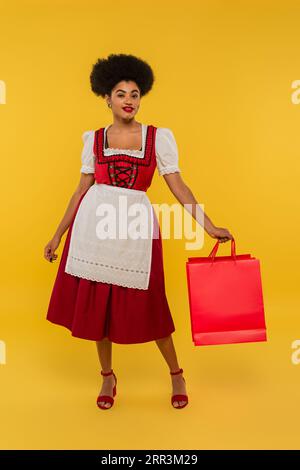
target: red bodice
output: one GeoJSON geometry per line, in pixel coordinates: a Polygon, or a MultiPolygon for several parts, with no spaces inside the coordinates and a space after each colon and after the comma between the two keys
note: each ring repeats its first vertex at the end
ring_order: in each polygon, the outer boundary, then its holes
{"type": "Polygon", "coordinates": [[[95,131],[94,147],[95,163],[95,177],[96,183],[100,183],[146,191],[150,187],[156,166],[155,141],[157,127],[148,124],[147,129],[144,152],[140,157],[135,157],[125,154],[120,154],[104,155],[104,132],[105,128],[101,128],[95,131]]]}

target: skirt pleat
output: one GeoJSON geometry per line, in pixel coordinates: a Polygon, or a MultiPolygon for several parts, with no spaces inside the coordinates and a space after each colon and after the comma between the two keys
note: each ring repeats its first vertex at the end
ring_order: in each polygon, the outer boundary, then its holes
{"type": "Polygon", "coordinates": [[[99,341],[106,337],[112,342],[122,344],[142,343],[165,337],[174,332],[175,328],[165,291],[165,286],[161,232],[155,216],[153,222],[159,236],[152,239],[152,257],[148,290],[132,288],[85,279],[66,273],[65,268],[73,225],[76,214],[85,192],[80,199],[68,230],[52,291],[46,317],[52,323],[66,327],[71,331],[72,336],[89,340],[99,341]]]}

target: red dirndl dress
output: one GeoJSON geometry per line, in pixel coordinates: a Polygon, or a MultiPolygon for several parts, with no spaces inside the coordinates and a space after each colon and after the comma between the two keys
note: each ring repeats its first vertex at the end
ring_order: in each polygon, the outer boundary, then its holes
{"type": "MultiPolygon", "coordinates": [[[[165,337],[174,332],[175,328],[165,291],[162,242],[160,229],[156,216],[153,221],[158,234],[152,241],[152,258],[148,289],[144,290],[81,278],[65,272],[65,268],[74,220],[80,204],[86,193],[84,193],[80,199],[68,230],[50,299],[46,319],[53,323],[68,328],[74,337],[90,340],[99,341],[106,337],[112,342],[122,344],[142,343],[165,337]]],[[[104,127],[95,131],[94,145],[95,165],[95,183],[114,185],[146,191],[150,186],[156,165],[155,144],[156,127],[149,125],[147,129],[145,148],[143,158],[117,154],[104,157],[104,127]]]]}

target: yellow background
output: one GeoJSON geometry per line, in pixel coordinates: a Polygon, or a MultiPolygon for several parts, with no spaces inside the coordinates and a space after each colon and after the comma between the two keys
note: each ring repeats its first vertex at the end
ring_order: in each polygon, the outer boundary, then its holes
{"type": "MultiPolygon", "coordinates": [[[[6,103],[0,106],[1,132],[1,288],[0,339],[6,343],[6,364],[0,365],[1,396],[0,405],[1,426],[0,447],[10,449],[210,449],[299,448],[299,401],[300,365],[292,363],[292,342],[300,338],[299,303],[299,130],[300,104],[292,102],[292,82],[300,79],[299,45],[300,4],[296,1],[150,1],[10,1],[2,2],[0,35],[1,53],[0,79],[6,82],[6,103]],[[82,132],[111,124],[111,112],[102,99],[90,92],[89,71],[98,57],[106,57],[111,53],[130,53],[145,59],[153,68],[156,80],[150,93],[142,99],[136,121],[172,129],[177,141],[182,177],[215,225],[228,228],[235,237],[237,254],[250,253],[260,259],[268,334],[268,342],[201,347],[194,347],[191,337],[185,265],[188,256],[207,256],[216,242],[206,234],[203,248],[197,253],[185,249],[185,240],[163,240],[167,294],[176,328],[173,336],[180,365],[184,370],[190,402],[184,410],[174,410],[170,405],[171,383],[168,368],[154,342],[130,345],[113,344],[113,367],[118,378],[117,396],[113,409],[105,412],[98,409],[95,402],[101,383],[96,347],[93,342],[71,337],[67,329],[46,322],[45,316],[58,265],[48,263],[43,257],[44,246],[52,237],[80,177],[82,132]]],[[[152,203],[177,203],[164,181],[156,172],[148,195],[152,203]]],[[[218,254],[230,254],[230,243],[220,246],[218,254]]],[[[58,250],[60,260],[63,242],[58,250]]]]}

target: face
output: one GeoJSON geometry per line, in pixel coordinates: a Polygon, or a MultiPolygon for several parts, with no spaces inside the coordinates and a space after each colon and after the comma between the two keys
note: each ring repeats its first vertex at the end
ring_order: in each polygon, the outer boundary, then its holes
{"type": "Polygon", "coordinates": [[[137,85],[134,81],[127,81],[123,80],[116,84],[114,88],[112,89],[111,96],[105,95],[106,102],[111,104],[111,109],[115,117],[127,120],[131,120],[136,114],[139,108],[141,96],[139,87],[137,85]],[[127,107],[133,108],[129,111],[123,110],[127,107]]]}

